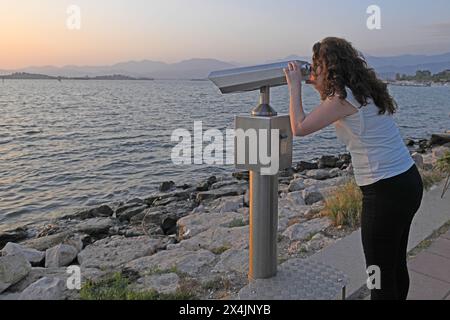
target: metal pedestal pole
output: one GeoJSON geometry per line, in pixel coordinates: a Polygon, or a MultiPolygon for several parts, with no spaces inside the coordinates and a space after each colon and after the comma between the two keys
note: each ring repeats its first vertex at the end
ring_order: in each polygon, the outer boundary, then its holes
{"type": "Polygon", "coordinates": [[[277,242],[278,220],[278,175],[272,176],[263,176],[258,172],[250,171],[250,239],[249,280],[272,278],[277,275],[277,242]]]}

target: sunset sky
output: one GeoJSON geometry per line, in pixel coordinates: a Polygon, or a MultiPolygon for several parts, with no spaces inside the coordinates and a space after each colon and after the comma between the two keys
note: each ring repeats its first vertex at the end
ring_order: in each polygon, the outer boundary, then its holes
{"type": "Polygon", "coordinates": [[[450,52],[450,1],[446,0],[379,0],[347,0],[343,1],[333,0],[176,0],[38,0],[0,0],[0,69],[10,69],[38,65],[104,65],[124,61],[145,59],[172,62],[193,58],[213,58],[231,62],[236,61],[243,63],[263,61],[285,57],[292,54],[309,55],[314,42],[326,36],[332,35],[346,37],[367,54],[384,56],[408,53],[432,54],[450,52]],[[367,7],[373,3],[381,7],[382,30],[371,31],[366,27],[367,7]],[[81,12],[81,30],[72,31],[66,27],[68,5],[79,5],[81,12]]]}

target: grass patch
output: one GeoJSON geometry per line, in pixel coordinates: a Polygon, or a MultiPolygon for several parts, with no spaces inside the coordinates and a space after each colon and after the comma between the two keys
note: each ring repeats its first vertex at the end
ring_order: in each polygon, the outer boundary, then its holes
{"type": "Polygon", "coordinates": [[[178,290],[172,294],[161,294],[152,289],[144,291],[133,291],[130,287],[130,281],[120,273],[116,273],[111,276],[97,282],[91,281],[86,282],[82,287],[80,293],[80,298],[83,300],[191,300],[196,299],[195,295],[185,290],[178,290]]]}
{"type": "Polygon", "coordinates": [[[360,189],[356,184],[354,180],[352,180],[337,188],[330,196],[325,199],[325,209],[321,212],[322,216],[327,216],[334,222],[335,226],[347,226],[352,228],[356,228],[360,226],[362,207],[362,194],[360,189]]]}
{"type": "Polygon", "coordinates": [[[234,228],[247,226],[249,224],[241,218],[236,218],[227,226],[230,228],[234,228]]]}

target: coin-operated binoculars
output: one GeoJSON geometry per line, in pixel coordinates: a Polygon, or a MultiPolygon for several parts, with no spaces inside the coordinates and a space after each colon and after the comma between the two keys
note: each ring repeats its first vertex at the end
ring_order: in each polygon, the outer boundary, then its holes
{"type": "MultiPolygon", "coordinates": [[[[244,115],[236,116],[235,121],[236,136],[235,141],[235,163],[237,170],[250,170],[250,233],[249,280],[264,279],[275,277],[277,273],[277,242],[278,220],[278,172],[292,166],[292,144],[293,138],[289,115],[279,115],[270,105],[270,88],[287,84],[284,69],[288,66],[288,62],[278,63],[213,72],[208,77],[220,90],[224,94],[260,90],[260,98],[259,105],[251,111],[251,115],[244,115]]],[[[302,61],[296,61],[301,67],[305,79],[309,78],[310,72],[310,64],[302,61]]]]}

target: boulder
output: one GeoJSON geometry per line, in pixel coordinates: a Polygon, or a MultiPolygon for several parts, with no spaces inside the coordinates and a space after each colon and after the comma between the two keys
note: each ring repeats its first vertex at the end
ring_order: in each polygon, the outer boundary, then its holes
{"type": "Polygon", "coordinates": [[[318,180],[324,180],[329,179],[331,178],[330,173],[328,170],[320,169],[316,170],[310,170],[306,172],[306,176],[311,179],[318,180]]]}
{"type": "Polygon", "coordinates": [[[106,205],[100,205],[102,206],[92,208],[85,210],[80,211],[73,214],[69,214],[62,217],[60,218],[63,219],[72,219],[74,218],[83,220],[91,218],[102,217],[112,217],[114,213],[113,209],[110,206],[106,205]]]}
{"type": "Polygon", "coordinates": [[[224,248],[247,249],[249,244],[249,226],[242,226],[244,227],[229,228],[219,227],[211,228],[199,234],[194,237],[180,242],[180,245],[187,250],[193,251],[203,249],[211,251],[220,250],[224,248]]]}
{"type": "Polygon", "coordinates": [[[200,203],[207,200],[213,200],[224,197],[228,197],[237,196],[245,194],[246,190],[245,188],[241,187],[237,187],[231,186],[233,187],[228,187],[220,189],[212,190],[205,192],[199,192],[196,197],[197,202],[200,203]]]}
{"type": "Polygon", "coordinates": [[[26,239],[28,235],[27,230],[23,228],[15,228],[17,229],[2,231],[0,233],[0,249],[4,247],[8,242],[15,242],[13,243],[19,242],[26,239]]]}
{"type": "Polygon", "coordinates": [[[62,243],[74,235],[74,231],[67,231],[63,232],[52,235],[34,239],[28,240],[22,243],[22,245],[27,246],[25,247],[33,248],[40,251],[44,251],[50,248],[62,243]]]}
{"type": "Polygon", "coordinates": [[[433,134],[431,138],[430,143],[432,145],[437,145],[441,146],[445,144],[450,143],[450,134],[446,133],[448,134],[433,134]]]}
{"type": "Polygon", "coordinates": [[[412,156],[413,159],[418,168],[423,169],[424,167],[424,159],[422,155],[416,152],[417,153],[413,153],[412,156]]]}
{"type": "Polygon", "coordinates": [[[159,247],[161,240],[151,239],[146,236],[131,238],[127,238],[119,236],[115,236],[110,238],[106,238],[98,241],[88,246],[78,254],[78,261],[83,268],[111,269],[116,268],[128,262],[138,258],[154,254],[159,247]]]}
{"type": "Polygon", "coordinates": [[[78,251],[75,247],[69,245],[61,244],[46,250],[45,265],[46,269],[51,267],[54,268],[66,266],[70,265],[77,257],[78,251]]]}
{"type": "Polygon", "coordinates": [[[318,161],[318,167],[319,169],[332,168],[336,168],[337,163],[339,159],[337,157],[333,156],[322,156],[318,161]]]}
{"type": "Polygon", "coordinates": [[[232,197],[222,198],[221,197],[220,202],[214,210],[221,213],[233,212],[237,212],[238,209],[244,206],[244,197],[242,196],[238,196],[236,197],[232,197]]]}
{"type": "Polygon", "coordinates": [[[141,213],[148,208],[147,205],[136,205],[123,210],[116,210],[115,217],[121,221],[121,222],[130,221],[130,219],[136,215],[141,213]]]}
{"type": "Polygon", "coordinates": [[[249,269],[249,249],[242,250],[230,249],[221,254],[220,259],[212,271],[213,272],[229,274],[231,272],[235,272],[243,274],[247,274],[249,269]]]}
{"type": "MultiPolygon", "coordinates": [[[[209,251],[205,250],[189,251],[179,247],[178,249],[161,251],[153,255],[137,259],[130,262],[124,266],[124,270],[139,274],[145,276],[153,269],[164,270],[169,270],[174,268],[178,271],[193,276],[198,276],[202,274],[204,269],[209,269],[216,260],[216,255],[209,251]]],[[[209,274],[209,270],[205,270],[205,274],[209,274]]]]}
{"type": "Polygon", "coordinates": [[[27,259],[22,255],[7,255],[9,256],[0,257],[0,293],[1,293],[27,276],[31,270],[31,265],[27,259]]]}
{"type": "Polygon", "coordinates": [[[141,290],[146,291],[151,289],[156,291],[161,294],[174,294],[178,289],[180,280],[179,276],[175,273],[167,273],[165,274],[157,274],[143,277],[138,279],[133,286],[133,290],[139,291],[141,290]]]}
{"type": "Polygon", "coordinates": [[[300,241],[307,240],[316,234],[328,228],[332,225],[332,221],[327,218],[317,218],[319,219],[314,219],[303,223],[295,224],[286,229],[286,230],[282,235],[288,238],[292,241],[300,241]]]}
{"type": "Polygon", "coordinates": [[[4,256],[9,255],[21,255],[25,257],[31,264],[32,265],[38,265],[42,263],[45,257],[45,253],[41,251],[39,251],[35,249],[25,247],[21,245],[10,242],[5,245],[2,251],[2,255],[4,256]]]}
{"type": "Polygon", "coordinates": [[[159,189],[160,192],[167,192],[174,189],[175,187],[175,183],[172,181],[165,181],[160,184],[159,189]]]}
{"type": "Polygon", "coordinates": [[[191,238],[213,227],[226,227],[232,222],[238,219],[248,220],[241,213],[233,212],[227,212],[223,213],[200,213],[192,214],[182,218],[177,222],[178,230],[178,237],[179,241],[191,238]]]}
{"type": "Polygon", "coordinates": [[[324,200],[324,198],[321,192],[319,192],[317,188],[313,187],[311,187],[304,190],[303,189],[302,195],[306,205],[313,205],[313,204],[318,202],[324,200]]]}
{"type": "Polygon", "coordinates": [[[66,300],[66,289],[67,291],[66,283],[62,280],[58,278],[51,278],[45,277],[35,282],[25,289],[19,296],[19,300],[66,300]]]}
{"type": "Polygon", "coordinates": [[[306,186],[305,185],[302,178],[298,179],[296,179],[292,180],[290,184],[289,183],[288,192],[302,191],[301,190],[305,189],[306,186]]]}
{"type": "MultiPolygon", "coordinates": [[[[14,292],[12,293],[22,292],[33,283],[39,280],[44,277],[54,278],[58,278],[66,282],[73,275],[67,272],[67,267],[54,268],[50,268],[34,267],[27,276],[20,281],[8,288],[8,292],[14,292]]],[[[81,282],[82,284],[89,280],[96,281],[102,278],[106,273],[97,269],[92,268],[86,269],[81,267],[81,282]]]]}
{"type": "Polygon", "coordinates": [[[296,165],[296,170],[297,172],[301,172],[309,170],[314,170],[318,169],[318,164],[316,163],[301,161],[296,165]]]}
{"type": "Polygon", "coordinates": [[[75,232],[83,233],[95,238],[100,238],[108,235],[109,230],[114,224],[114,220],[110,218],[93,218],[81,222],[74,227],[75,232]]]}

